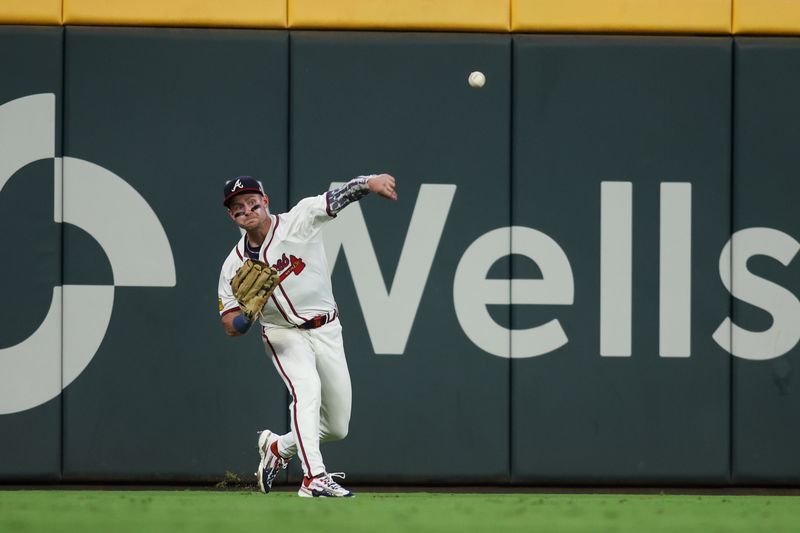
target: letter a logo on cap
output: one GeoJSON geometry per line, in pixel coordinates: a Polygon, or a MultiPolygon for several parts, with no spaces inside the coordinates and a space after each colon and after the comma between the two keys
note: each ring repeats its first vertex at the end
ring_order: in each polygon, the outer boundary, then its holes
{"type": "Polygon", "coordinates": [[[240,179],[237,179],[237,180],[231,190],[231,192],[235,191],[237,188],[241,189],[245,188],[244,187],[240,179]]]}

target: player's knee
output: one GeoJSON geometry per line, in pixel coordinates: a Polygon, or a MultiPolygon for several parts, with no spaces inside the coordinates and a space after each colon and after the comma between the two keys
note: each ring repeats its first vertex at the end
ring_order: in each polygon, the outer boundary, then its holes
{"type": "Polygon", "coordinates": [[[328,435],[328,440],[334,441],[338,440],[342,440],[347,437],[348,431],[348,424],[341,424],[331,428],[328,435]]]}

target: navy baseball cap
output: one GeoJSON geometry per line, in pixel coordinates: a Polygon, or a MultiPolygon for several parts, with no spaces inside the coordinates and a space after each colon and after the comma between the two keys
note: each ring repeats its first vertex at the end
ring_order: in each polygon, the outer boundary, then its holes
{"type": "Polygon", "coordinates": [[[226,181],[224,188],[224,198],[223,203],[227,208],[230,199],[239,194],[246,193],[257,193],[266,196],[259,181],[250,176],[240,176],[226,181]]]}

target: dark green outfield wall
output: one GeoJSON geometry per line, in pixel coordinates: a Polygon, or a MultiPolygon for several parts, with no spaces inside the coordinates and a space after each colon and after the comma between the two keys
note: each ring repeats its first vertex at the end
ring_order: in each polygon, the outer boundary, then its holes
{"type": "MultiPolygon", "coordinates": [[[[258,335],[229,340],[221,331],[216,308],[216,286],[221,262],[240,235],[229,222],[220,201],[221,178],[232,172],[270,177],[270,192],[275,209],[287,208],[287,106],[288,38],[285,32],[206,30],[96,29],[66,28],[66,61],[70,68],[65,84],[69,100],[66,106],[65,154],[99,164],[120,176],[142,195],[161,221],[171,249],[176,276],[175,287],[117,287],[107,335],[90,366],[64,393],[64,479],[106,478],[125,479],[204,479],[227,470],[246,473],[250,467],[257,420],[285,425],[288,404],[283,387],[263,353],[258,335]]],[[[102,249],[85,250],[91,239],[76,235],[75,253],[65,240],[65,277],[91,278],[89,267],[103,261],[102,249]]],[[[97,202],[114,201],[98,197],[97,202]]]]}
{"type": "MultiPolygon", "coordinates": [[[[798,173],[800,153],[797,148],[800,131],[800,39],[737,39],[734,47],[736,59],[734,134],[733,229],[738,235],[757,227],[761,233],[746,238],[748,250],[771,249],[781,260],[763,255],[753,257],[747,264],[748,271],[782,286],[773,297],[773,301],[782,301],[793,328],[790,333],[777,331],[768,340],[771,346],[780,346],[797,341],[800,306],[796,297],[800,292],[800,263],[791,259],[800,247],[800,215],[797,208],[798,173]]],[[[777,482],[791,484],[800,483],[800,390],[794,366],[800,363],[800,350],[795,346],[786,355],[766,361],[735,359],[733,363],[732,442],[735,452],[732,464],[734,482],[756,484],[777,482]]],[[[733,303],[734,322],[749,330],[762,331],[776,327],[772,317],[748,301],[737,299],[733,303]]],[[[752,289],[756,294],[767,294],[776,288],[759,286],[752,289]]],[[[751,285],[752,281],[741,280],[740,285],[751,285]]]]}
{"type": "MultiPolygon", "coordinates": [[[[569,342],[541,357],[516,359],[512,363],[512,479],[527,482],[720,483],[728,479],[730,450],[730,356],[714,343],[710,334],[730,311],[730,296],[720,284],[716,260],[730,229],[730,165],[731,47],[728,39],[704,38],[521,36],[514,39],[513,224],[538,229],[556,241],[569,261],[574,279],[574,304],[554,306],[516,306],[511,309],[517,327],[530,327],[554,317],[560,321],[569,342]],[[660,319],[668,320],[668,310],[660,311],[660,283],[681,268],[671,261],[684,249],[690,249],[691,270],[669,289],[679,293],[684,283],[691,283],[691,302],[679,311],[690,316],[689,343],[676,352],[660,336],[660,319]],[[628,250],[632,250],[627,297],[620,295],[617,282],[602,280],[624,267],[615,243],[624,239],[624,232],[602,227],[627,212],[630,218],[628,250]],[[685,187],[687,210],[676,220],[660,221],[667,204],[663,195],[669,186],[685,187]],[[659,238],[662,226],[676,226],[691,219],[691,243],[659,238]],[[620,206],[624,196],[614,188],[628,187],[631,209],[620,206]],[[621,311],[604,309],[603,302],[631,309],[627,319],[621,311]],[[603,264],[604,253],[615,256],[611,264],[603,264]],[[674,246],[663,260],[660,252],[674,246]]],[[[670,335],[674,342],[684,328],[670,335]]]]}
{"type": "Polygon", "coordinates": [[[63,109],[63,29],[54,28],[0,27],[0,99],[3,121],[0,125],[0,212],[1,288],[5,303],[0,308],[0,393],[4,407],[0,422],[0,477],[37,480],[58,480],[61,468],[62,399],[58,394],[61,387],[60,298],[53,288],[61,285],[61,229],[54,221],[54,166],[51,157],[62,154],[62,115],[55,111],[63,109]],[[40,93],[48,93],[43,111],[34,116],[25,116],[26,105],[10,112],[6,103],[40,93]],[[42,400],[35,409],[17,412],[20,406],[14,399],[25,395],[30,387],[24,383],[26,378],[39,380],[42,400]],[[54,311],[53,328],[34,345],[27,341],[39,328],[52,306],[54,311]],[[28,140],[35,130],[44,130],[47,137],[38,142],[28,140]],[[36,183],[35,193],[29,190],[28,183],[36,183]]]}
{"type": "MultiPolygon", "coordinates": [[[[256,464],[255,431],[288,429],[286,393],[256,335],[228,340],[219,324],[214,297],[220,264],[239,236],[220,204],[219,188],[227,177],[249,173],[264,180],[274,212],[358,174],[385,171],[398,177],[401,200],[393,205],[370,197],[344,211],[325,233],[355,391],[349,439],[323,447],[326,462],[358,483],[796,484],[800,476],[797,386],[792,379],[800,328],[795,170],[800,78],[800,40],[675,37],[569,36],[173,29],[0,27],[0,282],[7,301],[0,311],[0,480],[198,481],[220,479],[227,470],[249,479],[256,464]],[[486,87],[471,89],[465,80],[473,69],[486,73],[486,87]]],[[[301,474],[294,466],[286,475],[294,483],[301,474]]]]}

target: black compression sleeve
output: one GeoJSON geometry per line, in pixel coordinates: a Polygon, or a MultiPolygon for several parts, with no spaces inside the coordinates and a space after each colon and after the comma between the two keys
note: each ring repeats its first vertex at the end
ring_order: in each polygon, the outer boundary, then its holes
{"type": "Polygon", "coordinates": [[[328,213],[332,216],[334,216],[345,207],[349,204],[360,199],[369,193],[368,181],[371,176],[360,176],[351,180],[340,187],[331,190],[327,192],[328,208],[328,213]]]}

